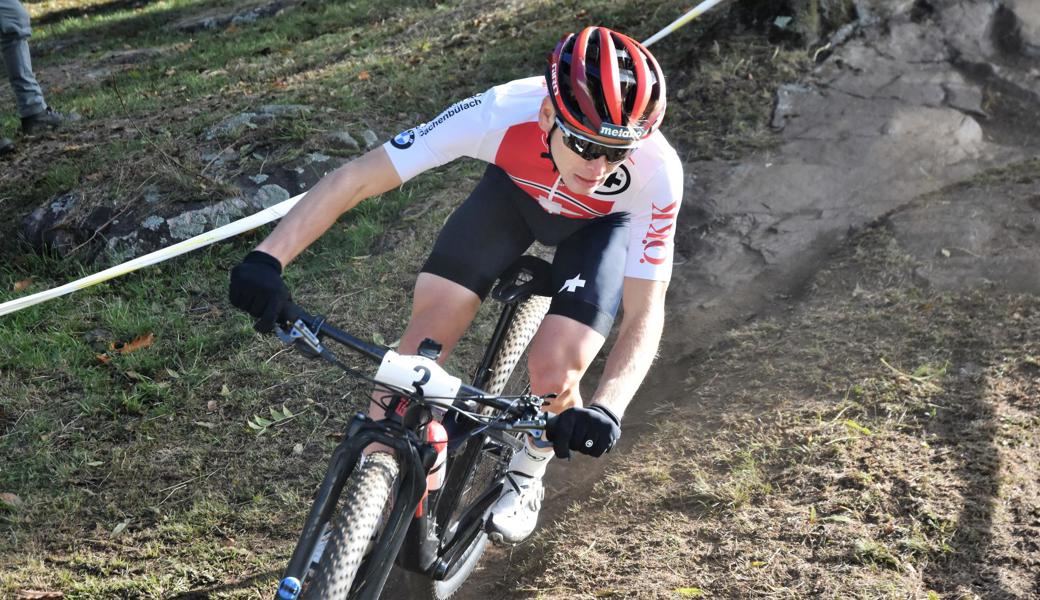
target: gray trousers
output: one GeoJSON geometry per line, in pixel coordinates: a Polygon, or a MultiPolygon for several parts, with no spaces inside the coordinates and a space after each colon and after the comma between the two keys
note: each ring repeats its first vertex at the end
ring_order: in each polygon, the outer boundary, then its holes
{"type": "Polygon", "coordinates": [[[38,114],[47,108],[41,88],[32,71],[29,48],[27,41],[31,34],[29,14],[18,0],[0,0],[0,49],[9,79],[16,98],[19,115],[22,118],[38,114]]]}

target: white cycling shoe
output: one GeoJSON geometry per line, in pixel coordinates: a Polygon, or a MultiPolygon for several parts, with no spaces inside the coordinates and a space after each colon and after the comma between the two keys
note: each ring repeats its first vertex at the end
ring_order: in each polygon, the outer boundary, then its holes
{"type": "Polygon", "coordinates": [[[498,543],[515,544],[524,540],[534,531],[544,495],[544,488],[541,476],[535,477],[511,470],[505,477],[503,494],[492,508],[486,525],[486,529],[491,540],[498,543]]]}

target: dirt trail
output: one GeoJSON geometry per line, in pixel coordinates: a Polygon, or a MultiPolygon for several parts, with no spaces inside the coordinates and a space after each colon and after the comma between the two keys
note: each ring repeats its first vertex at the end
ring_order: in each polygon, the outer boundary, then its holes
{"type": "MultiPolygon", "coordinates": [[[[687,379],[690,355],[713,345],[728,330],[758,316],[785,309],[796,300],[804,283],[851,233],[888,214],[911,246],[932,261],[920,274],[924,283],[950,289],[984,283],[1015,291],[1040,292],[1040,248],[1028,241],[1036,237],[1037,203],[1014,202],[1000,196],[982,206],[977,196],[951,205],[935,204],[926,195],[991,169],[1033,156],[1040,141],[1040,76],[1025,58],[1035,47],[1040,14],[1024,2],[1002,4],[965,0],[933,13],[920,7],[931,5],[892,0],[874,3],[875,13],[861,13],[857,36],[839,48],[804,81],[780,88],[774,122],[782,141],[776,149],[736,163],[706,162],[686,164],[688,183],[678,226],[677,263],[669,296],[669,324],[657,365],[628,412],[619,453],[624,453],[641,432],[682,400],[684,390],[675,385],[687,379]]],[[[612,462],[580,459],[551,466],[542,523],[551,523],[579,502],[612,462]]],[[[485,599],[507,574],[508,551],[495,548],[458,597],[468,600],[485,599]]]]}

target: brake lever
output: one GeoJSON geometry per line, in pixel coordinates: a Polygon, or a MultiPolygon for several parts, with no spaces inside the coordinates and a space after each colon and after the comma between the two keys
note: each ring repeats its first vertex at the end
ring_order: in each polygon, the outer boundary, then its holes
{"type": "MultiPolygon", "coordinates": [[[[280,325],[275,325],[275,333],[282,342],[288,345],[292,345],[303,355],[308,358],[317,358],[327,351],[316,334],[307,326],[302,319],[297,319],[287,331],[280,325]]],[[[317,329],[319,329],[324,320],[321,316],[316,319],[318,323],[317,329]]]]}

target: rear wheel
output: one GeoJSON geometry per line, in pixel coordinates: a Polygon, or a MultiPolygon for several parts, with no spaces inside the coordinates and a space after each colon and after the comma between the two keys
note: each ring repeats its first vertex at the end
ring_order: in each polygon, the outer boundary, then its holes
{"type": "Polygon", "coordinates": [[[302,596],[305,600],[345,600],[350,597],[351,590],[363,561],[380,529],[398,472],[398,464],[392,455],[382,452],[374,452],[366,457],[364,462],[345,484],[339,500],[340,511],[331,524],[331,535],[316,571],[307,583],[302,596]]]}
{"type": "MultiPolygon", "coordinates": [[[[527,348],[549,307],[550,297],[532,296],[522,302],[491,363],[491,376],[484,390],[493,395],[518,395],[530,391],[525,356],[527,348]]],[[[512,456],[512,449],[497,443],[492,444],[482,435],[471,439],[449,466],[448,477],[462,477],[466,482],[462,489],[458,507],[446,520],[447,530],[439,535],[442,540],[449,540],[463,509],[472,504],[502,477],[512,456]]],[[[488,535],[481,530],[465,551],[455,572],[443,580],[435,581],[419,574],[409,572],[405,576],[410,597],[426,600],[445,600],[454,595],[474,570],[486,547],[488,535]]],[[[487,408],[486,414],[494,414],[494,409],[487,408]]]]}

